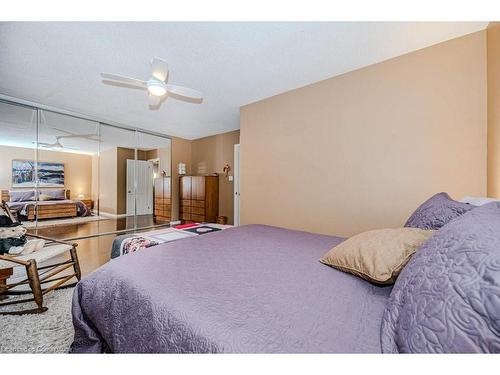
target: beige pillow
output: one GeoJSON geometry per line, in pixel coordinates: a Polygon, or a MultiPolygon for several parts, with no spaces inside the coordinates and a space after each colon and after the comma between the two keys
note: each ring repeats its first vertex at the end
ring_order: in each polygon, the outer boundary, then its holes
{"type": "Polygon", "coordinates": [[[416,251],[435,231],[415,228],[397,228],[395,229],[383,229],[364,232],[356,235],[346,240],[329,251],[321,258],[320,262],[346,272],[351,273],[369,281],[379,284],[392,284],[411,257],[416,251]]]}
{"type": "Polygon", "coordinates": [[[40,202],[41,201],[49,201],[55,199],[52,196],[44,194],[39,194],[38,198],[40,202]]]}

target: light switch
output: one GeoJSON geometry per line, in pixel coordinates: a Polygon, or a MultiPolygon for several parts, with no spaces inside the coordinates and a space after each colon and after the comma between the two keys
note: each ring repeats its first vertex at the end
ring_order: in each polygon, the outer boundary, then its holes
{"type": "Polygon", "coordinates": [[[231,174],[229,177],[228,175],[229,181],[233,181],[233,177],[231,174]]]}

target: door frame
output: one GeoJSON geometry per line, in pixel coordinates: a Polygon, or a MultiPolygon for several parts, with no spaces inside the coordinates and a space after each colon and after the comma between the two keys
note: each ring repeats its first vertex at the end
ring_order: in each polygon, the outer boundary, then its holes
{"type": "Polygon", "coordinates": [[[234,180],[233,184],[234,190],[234,226],[240,226],[240,195],[241,197],[240,190],[240,144],[234,144],[234,171],[233,176],[234,180]]]}

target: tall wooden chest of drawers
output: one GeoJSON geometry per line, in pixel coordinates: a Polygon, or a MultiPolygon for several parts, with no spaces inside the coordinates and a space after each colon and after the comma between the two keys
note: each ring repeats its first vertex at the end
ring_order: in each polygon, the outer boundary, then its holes
{"type": "Polygon", "coordinates": [[[218,214],[219,196],[219,181],[218,176],[181,176],[180,181],[179,195],[180,219],[184,222],[216,222],[218,214]]]}

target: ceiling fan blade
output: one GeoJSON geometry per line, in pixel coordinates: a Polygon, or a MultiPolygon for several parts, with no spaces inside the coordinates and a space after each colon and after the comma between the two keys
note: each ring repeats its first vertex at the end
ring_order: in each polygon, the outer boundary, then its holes
{"type": "Polygon", "coordinates": [[[155,57],[154,57],[151,62],[151,66],[152,76],[157,79],[161,81],[166,82],[168,77],[168,64],[163,60],[159,58],[155,57]]]}
{"type": "Polygon", "coordinates": [[[100,140],[101,140],[99,136],[95,134],[86,134],[88,135],[83,135],[79,136],[80,138],[85,139],[91,141],[100,142],[100,140]]]}
{"type": "Polygon", "coordinates": [[[137,87],[145,89],[147,89],[147,83],[144,81],[138,79],[122,76],[109,73],[101,73],[101,75],[103,79],[126,84],[137,87]]]}
{"type": "Polygon", "coordinates": [[[153,95],[149,94],[148,97],[148,104],[151,106],[157,106],[159,105],[161,101],[161,97],[160,97],[153,95]]]}
{"type": "Polygon", "coordinates": [[[56,136],[56,139],[60,139],[79,138],[84,139],[92,141],[100,141],[94,137],[98,137],[97,136],[96,134],[68,134],[70,135],[66,135],[56,136]]]}
{"type": "Polygon", "coordinates": [[[152,110],[158,110],[163,102],[165,101],[168,96],[167,94],[166,94],[162,96],[157,96],[149,94],[148,98],[149,108],[152,110]]]}
{"type": "Polygon", "coordinates": [[[204,98],[203,97],[202,93],[196,90],[180,86],[174,85],[166,85],[167,89],[168,92],[172,94],[177,98],[182,99],[182,98],[191,99],[196,101],[200,101],[204,98]]]}
{"type": "Polygon", "coordinates": [[[58,131],[62,133],[64,133],[70,135],[75,135],[75,133],[72,133],[66,130],[54,127],[51,127],[51,129],[58,131]]]}
{"type": "Polygon", "coordinates": [[[46,143],[48,144],[43,144],[39,147],[51,149],[54,148],[62,148],[63,146],[58,143],[50,144],[46,143]]]}
{"type": "Polygon", "coordinates": [[[61,146],[61,149],[68,150],[82,151],[82,150],[78,148],[72,147],[63,146],[62,148],[61,146]]]}
{"type": "Polygon", "coordinates": [[[49,143],[39,141],[39,142],[34,141],[30,142],[35,145],[43,146],[44,145],[48,145],[49,143]]]}

